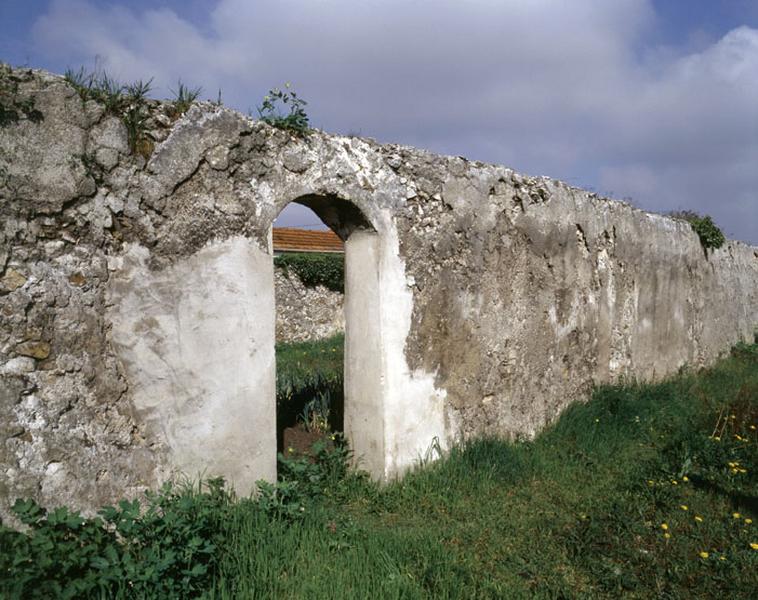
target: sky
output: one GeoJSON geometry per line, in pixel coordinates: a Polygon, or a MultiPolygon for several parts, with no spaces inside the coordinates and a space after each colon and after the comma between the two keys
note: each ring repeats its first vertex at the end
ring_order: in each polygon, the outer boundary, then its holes
{"type": "MultiPolygon", "coordinates": [[[[532,175],[547,175],[657,212],[684,209],[710,214],[729,237],[758,245],[758,0],[132,0],[0,0],[0,61],[63,72],[68,67],[102,68],[124,81],[154,78],[156,97],[170,97],[179,79],[192,86],[202,86],[204,98],[216,99],[220,88],[224,103],[245,112],[255,109],[269,89],[288,81],[305,100],[312,125],[331,132],[356,134],[507,166],[532,175]]],[[[279,225],[311,225],[316,215],[293,208],[280,216],[279,225]]]]}

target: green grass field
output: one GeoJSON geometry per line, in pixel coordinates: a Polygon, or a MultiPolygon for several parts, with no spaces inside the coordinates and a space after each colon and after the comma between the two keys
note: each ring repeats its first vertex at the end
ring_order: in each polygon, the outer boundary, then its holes
{"type": "MultiPolygon", "coordinates": [[[[421,467],[401,480],[381,487],[343,466],[344,450],[316,449],[318,461],[282,461],[278,487],[267,487],[257,500],[233,500],[223,494],[182,490],[162,507],[172,523],[192,511],[205,526],[189,544],[163,523],[150,525],[132,550],[149,558],[175,546],[183,548],[209,540],[213,550],[185,560],[184,571],[157,566],[156,581],[163,585],[202,560],[207,569],[179,590],[211,598],[655,598],[753,598],[758,587],[758,479],[756,475],[758,408],[758,345],[742,345],[711,369],[697,373],[685,373],[658,384],[613,386],[598,389],[587,403],[573,406],[532,442],[509,443],[491,439],[473,441],[453,450],[445,459],[421,467]],[[165,548],[147,555],[145,548],[165,548]]],[[[13,556],[28,552],[26,562],[16,560],[31,573],[28,598],[45,588],[36,582],[50,574],[31,572],[39,557],[7,530],[0,541],[14,544],[13,556]]],[[[147,598],[156,587],[123,586],[114,595],[147,598]]],[[[0,593],[8,589],[9,567],[0,561],[0,593]]],[[[90,577],[85,565],[77,573],[90,577]]]]}

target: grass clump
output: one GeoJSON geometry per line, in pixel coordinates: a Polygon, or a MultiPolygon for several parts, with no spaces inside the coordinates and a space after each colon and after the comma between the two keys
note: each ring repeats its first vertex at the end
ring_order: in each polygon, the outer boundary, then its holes
{"type": "Polygon", "coordinates": [[[148,118],[147,107],[147,101],[152,85],[152,79],[147,81],[139,80],[129,84],[123,84],[103,71],[88,72],[82,66],[79,70],[67,69],[64,76],[65,80],[76,90],[83,101],[93,100],[103,105],[107,113],[118,116],[126,127],[130,151],[141,155],[147,159],[153,151],[154,145],[147,135],[146,122],[148,118]]]}
{"type": "MultiPolygon", "coordinates": [[[[171,117],[177,118],[184,114],[198,98],[202,91],[202,87],[191,88],[185,85],[180,79],[176,90],[172,90],[174,97],[171,107],[171,117]]],[[[219,89],[218,105],[221,105],[221,93],[219,89]]]]}

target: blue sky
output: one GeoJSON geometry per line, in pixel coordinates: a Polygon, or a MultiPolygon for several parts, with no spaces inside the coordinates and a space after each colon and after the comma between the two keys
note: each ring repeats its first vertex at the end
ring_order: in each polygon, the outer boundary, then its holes
{"type": "MultiPolygon", "coordinates": [[[[185,1],[0,0],[0,60],[62,72],[67,67],[99,65],[123,80],[155,77],[156,96],[168,96],[178,80],[203,87],[205,97],[214,98],[221,87],[225,103],[243,111],[253,108],[268,89],[289,80],[306,100],[313,125],[335,132],[356,132],[386,142],[397,142],[506,165],[531,174],[545,174],[657,211],[686,208],[711,214],[731,237],[758,244],[758,0],[253,0],[185,1]]],[[[313,216],[295,210],[279,219],[287,224],[311,223],[313,216]]]]}

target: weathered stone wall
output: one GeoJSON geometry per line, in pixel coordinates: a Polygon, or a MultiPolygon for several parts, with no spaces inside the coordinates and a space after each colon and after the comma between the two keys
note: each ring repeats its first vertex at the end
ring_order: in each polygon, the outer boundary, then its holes
{"type": "Polygon", "coordinates": [[[507,168],[316,132],[301,139],[212,104],[196,105],[175,123],[167,105],[151,101],[146,133],[156,145],[148,159],[130,152],[124,124],[93,101],[84,102],[61,78],[45,73],[1,68],[0,78],[19,100],[31,99],[44,118],[39,124],[23,118],[0,129],[0,511],[18,495],[87,509],[156,484],[178,472],[226,475],[243,492],[257,479],[274,476],[274,278],[268,232],[275,217],[292,200],[308,205],[347,242],[346,336],[346,430],[374,475],[388,478],[404,470],[438,441],[443,450],[456,440],[481,433],[529,437],[592,386],[625,375],[646,379],[661,377],[686,364],[705,365],[739,339],[751,339],[758,320],[758,249],[734,241],[706,256],[690,226],[541,177],[525,177],[507,168]]]}
{"type": "Polygon", "coordinates": [[[309,287],[304,285],[296,273],[280,268],[274,268],[276,309],[276,342],[298,342],[324,339],[343,332],[345,328],[344,313],[344,295],[337,291],[330,290],[323,286],[309,287]]]}

